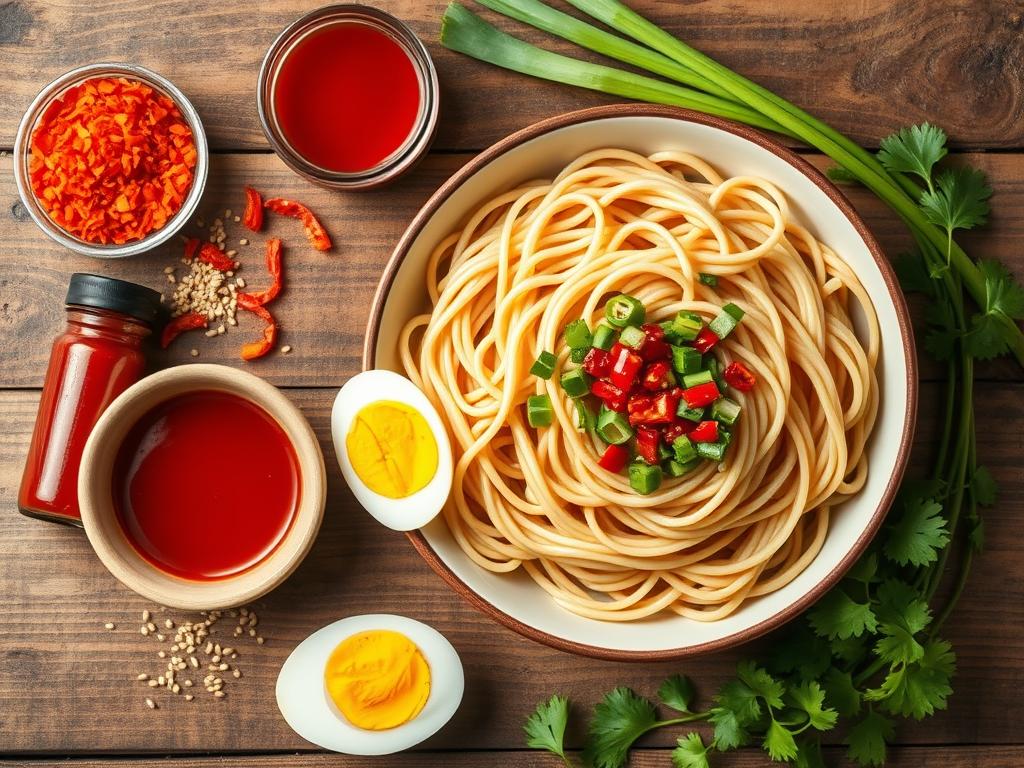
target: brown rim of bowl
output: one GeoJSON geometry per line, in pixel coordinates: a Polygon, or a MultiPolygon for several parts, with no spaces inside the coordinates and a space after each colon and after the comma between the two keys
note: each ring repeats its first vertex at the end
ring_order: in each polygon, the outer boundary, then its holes
{"type": "Polygon", "coordinates": [[[418,530],[406,533],[412,544],[432,569],[465,600],[506,627],[526,637],[559,650],[603,660],[639,662],[682,659],[727,649],[753,640],[787,623],[825,595],[857,560],[878,531],[894,499],[907,464],[916,424],[918,385],[915,345],[907,305],[894,273],[876,240],[842,192],[807,160],[754,129],[727,120],[675,107],[640,104],[618,104],[579,110],[543,120],[511,134],[476,156],[441,185],[415,216],[398,243],[384,271],[373,300],[364,343],[363,371],[374,367],[379,325],[392,283],[412,243],[435,212],[468,178],[508,151],[532,139],[564,127],[605,118],[636,116],[664,117],[704,125],[739,136],[775,154],[813,181],[832,201],[855,228],[880,269],[897,314],[907,370],[907,403],[897,460],[879,504],[867,526],[846,555],[813,589],[787,608],[745,630],[695,646],[657,651],[629,651],[603,648],[564,639],[531,627],[493,606],[462,581],[441,560],[418,530]]]}

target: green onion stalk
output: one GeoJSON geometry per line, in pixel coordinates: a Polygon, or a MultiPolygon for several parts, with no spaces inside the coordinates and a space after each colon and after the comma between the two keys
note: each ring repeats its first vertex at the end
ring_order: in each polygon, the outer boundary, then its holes
{"type": "MultiPolygon", "coordinates": [[[[820,150],[876,195],[903,220],[919,243],[927,243],[952,267],[975,302],[984,307],[986,299],[985,279],[977,266],[952,237],[950,231],[931,222],[917,204],[922,190],[904,174],[887,171],[876,157],[822,121],[752,81],[732,71],[664,31],[617,0],[567,0],[579,10],[636,41],[635,43],[550,7],[539,0],[479,0],[488,8],[588,49],[674,81],[670,82],[546,51],[500,31],[457,2],[450,3],[442,20],[441,42],[447,47],[486,62],[529,75],[638,100],[688,108],[787,136],[820,150]]],[[[1015,358],[1024,366],[1024,332],[1009,318],[1000,315],[1001,331],[1015,358]]]]}

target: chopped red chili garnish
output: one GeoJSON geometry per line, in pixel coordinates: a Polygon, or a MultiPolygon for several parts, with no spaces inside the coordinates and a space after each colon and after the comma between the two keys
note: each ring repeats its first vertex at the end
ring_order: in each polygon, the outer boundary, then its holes
{"type": "Polygon", "coordinates": [[[618,412],[625,412],[627,408],[627,404],[628,392],[607,381],[601,380],[596,380],[591,387],[591,393],[603,401],[606,407],[610,410],[618,412]]]}
{"type": "Polygon", "coordinates": [[[662,432],[663,439],[667,445],[671,445],[674,441],[680,437],[690,433],[696,425],[692,421],[686,420],[679,420],[674,423],[664,428],[662,432]]]}
{"type": "Polygon", "coordinates": [[[250,294],[242,292],[237,294],[238,305],[260,317],[265,323],[262,340],[245,344],[241,348],[241,358],[247,361],[259,358],[267,354],[273,347],[276,341],[277,333],[277,325],[273,317],[265,307],[254,297],[250,294]]]}
{"type": "Polygon", "coordinates": [[[283,287],[282,264],[282,245],[279,239],[274,238],[267,242],[266,259],[267,269],[272,279],[271,285],[265,290],[252,292],[248,294],[261,305],[265,305],[277,297],[283,287]]]}
{"type": "Polygon", "coordinates": [[[221,251],[212,243],[207,242],[203,243],[198,253],[198,258],[218,270],[225,272],[230,271],[235,269],[235,262],[221,251]]]}
{"type": "Polygon", "coordinates": [[[262,229],[263,223],[263,205],[261,196],[259,192],[250,186],[245,186],[246,205],[242,220],[243,225],[254,232],[258,232],[262,229]]]}
{"type": "Polygon", "coordinates": [[[702,354],[704,354],[717,344],[721,338],[707,327],[703,327],[699,332],[693,343],[694,348],[702,354]]]}
{"type": "Polygon", "coordinates": [[[628,391],[632,388],[643,363],[642,358],[627,347],[617,342],[610,351],[611,359],[611,364],[609,376],[611,383],[623,390],[628,391]]]}
{"type": "Polygon", "coordinates": [[[639,353],[643,360],[647,362],[670,359],[671,355],[671,347],[664,339],[664,330],[660,325],[654,324],[646,324],[641,327],[645,335],[645,339],[640,348],[639,353]]]}
{"type": "Polygon", "coordinates": [[[679,400],[667,391],[656,395],[637,394],[632,396],[627,403],[630,425],[661,425],[674,423],[679,400]]]}
{"type": "Polygon", "coordinates": [[[662,360],[649,364],[645,370],[641,379],[641,386],[648,391],[656,391],[666,388],[670,383],[671,364],[666,361],[662,360]]]}
{"type": "Polygon", "coordinates": [[[703,442],[708,443],[717,442],[719,436],[718,425],[717,421],[708,420],[700,422],[689,434],[689,438],[694,442],[703,442]]]}
{"type": "Polygon", "coordinates": [[[636,431],[636,446],[637,454],[649,464],[659,464],[659,450],[660,436],[657,430],[643,426],[639,426],[636,431]]]}
{"type": "Polygon", "coordinates": [[[318,251],[328,251],[332,245],[329,235],[313,213],[307,207],[300,203],[282,198],[271,198],[264,203],[265,207],[276,213],[298,219],[302,222],[311,245],[318,251]]]}
{"type": "Polygon", "coordinates": [[[583,366],[586,373],[596,378],[602,378],[608,375],[610,371],[610,356],[608,352],[597,348],[592,348],[587,354],[584,359],[583,366]]]}
{"type": "Polygon", "coordinates": [[[189,313],[172,319],[165,325],[161,335],[161,347],[165,349],[170,345],[177,336],[186,331],[198,328],[207,327],[208,323],[206,316],[199,313],[189,313]]]}
{"type": "Polygon", "coordinates": [[[738,390],[745,392],[752,390],[756,383],[756,378],[752,372],[741,362],[731,362],[725,368],[723,372],[723,377],[728,385],[738,390]]]}
{"type": "Polygon", "coordinates": [[[690,408],[702,408],[712,403],[719,398],[721,394],[716,383],[712,381],[686,389],[683,393],[683,397],[690,408]]]}
{"type": "Polygon", "coordinates": [[[624,468],[628,461],[630,456],[629,449],[623,445],[608,445],[604,452],[598,461],[599,466],[611,472],[619,472],[624,468]]]}

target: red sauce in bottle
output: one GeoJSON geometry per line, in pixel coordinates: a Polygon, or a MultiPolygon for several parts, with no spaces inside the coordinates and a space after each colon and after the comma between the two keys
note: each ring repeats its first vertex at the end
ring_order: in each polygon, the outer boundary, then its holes
{"type": "Polygon", "coordinates": [[[261,562],[284,539],[300,499],[300,472],[296,454],[282,427],[260,407],[236,395],[215,391],[199,391],[176,396],[151,410],[129,431],[117,454],[112,485],[116,515],[129,542],[147,561],[166,572],[191,580],[211,580],[233,576],[261,562]]]}
{"type": "Polygon", "coordinates": [[[273,95],[275,113],[281,130],[294,150],[312,164],[337,172],[358,172],[373,168],[402,146],[415,126],[421,102],[419,79],[410,57],[400,45],[384,33],[366,24],[350,22],[334,24],[311,33],[295,45],[281,65],[273,95]]]}
{"type": "Polygon", "coordinates": [[[74,274],[67,292],[67,327],[54,341],[18,497],[18,508],[27,515],[81,526],[77,492],[80,460],[88,437],[97,420],[115,398],[142,376],[145,366],[142,342],[149,334],[159,306],[159,293],[143,286],[95,275],[74,274]]]}

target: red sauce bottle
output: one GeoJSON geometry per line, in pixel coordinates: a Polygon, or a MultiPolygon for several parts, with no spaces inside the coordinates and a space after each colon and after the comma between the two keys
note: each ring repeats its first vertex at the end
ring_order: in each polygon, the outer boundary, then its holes
{"type": "Polygon", "coordinates": [[[25,515],[81,526],[77,495],[79,463],[89,434],[102,413],[119,394],[142,377],[145,366],[142,342],[150,333],[159,308],[160,293],[143,286],[102,276],[80,273],[72,275],[66,300],[67,327],[54,341],[18,499],[19,510],[25,515]]]}

